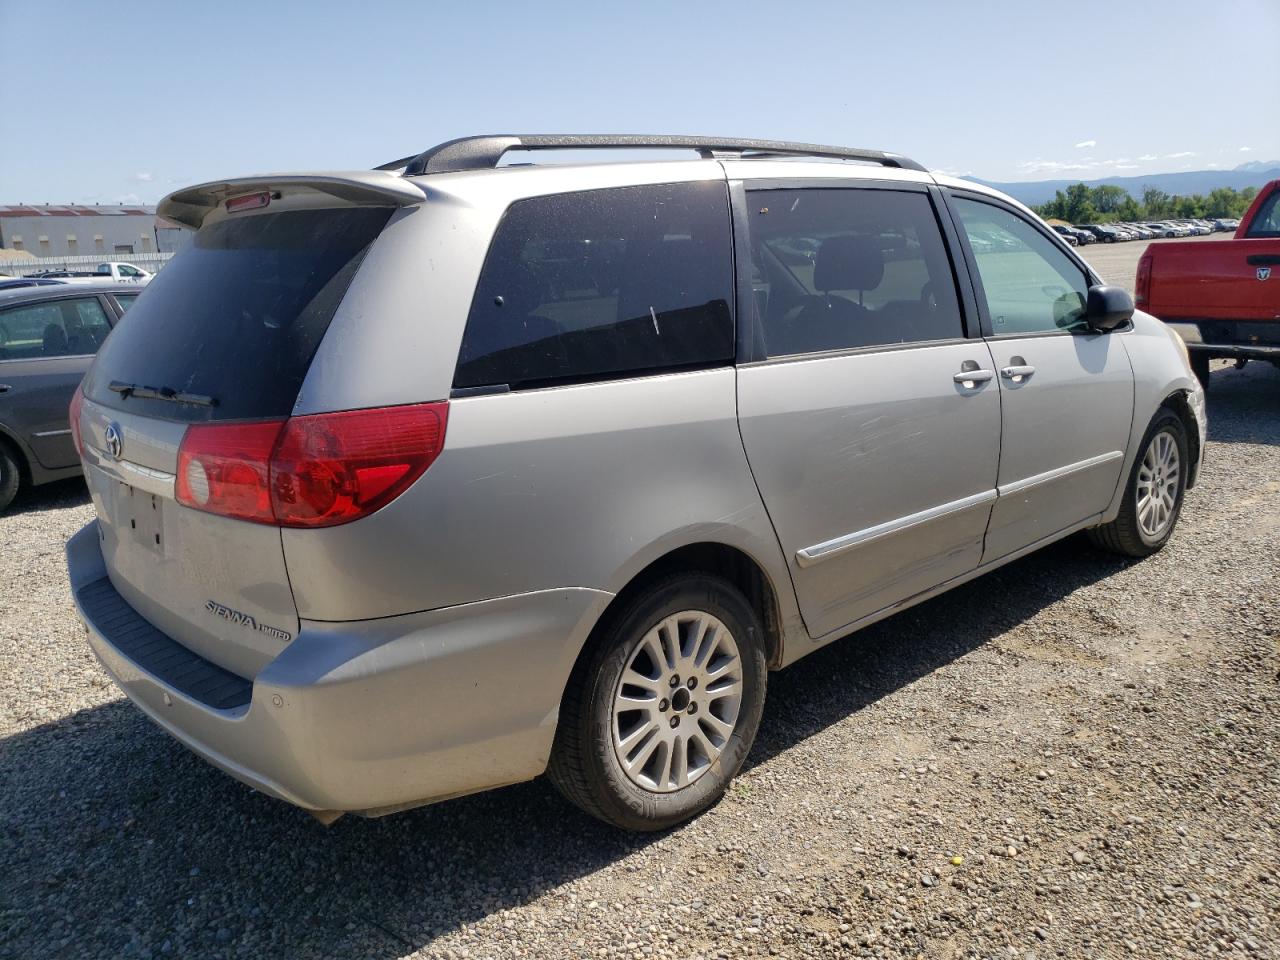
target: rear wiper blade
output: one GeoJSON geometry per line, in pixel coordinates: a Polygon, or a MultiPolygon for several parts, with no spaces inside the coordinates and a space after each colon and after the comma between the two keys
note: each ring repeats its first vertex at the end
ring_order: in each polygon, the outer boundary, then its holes
{"type": "Polygon", "coordinates": [[[117,381],[111,381],[108,386],[110,390],[120,394],[123,399],[134,397],[142,399],[156,399],[178,403],[213,407],[218,405],[218,400],[213,397],[202,395],[180,392],[168,387],[154,387],[117,381]]]}

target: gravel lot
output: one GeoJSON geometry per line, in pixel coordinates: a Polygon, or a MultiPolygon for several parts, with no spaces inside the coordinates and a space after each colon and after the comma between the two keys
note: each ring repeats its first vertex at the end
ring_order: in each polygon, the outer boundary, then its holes
{"type": "MultiPolygon", "coordinates": [[[[772,677],[764,723],[748,767],[721,804],[692,824],[657,837],[624,836],[583,817],[540,781],[374,821],[346,818],[327,830],[306,815],[250,791],[188,754],[123,701],[88,652],[70,606],[61,545],[92,513],[75,481],[25,495],[0,525],[0,937],[0,957],[692,957],[785,956],[988,957],[1280,957],[1280,371],[1258,365],[1214,372],[1207,467],[1170,548],[1145,562],[1122,562],[1072,538],[835,645],[772,677]]],[[[1085,251],[1104,274],[1123,280],[1119,255],[1127,252],[1129,282],[1139,243],[1085,251]]]]}

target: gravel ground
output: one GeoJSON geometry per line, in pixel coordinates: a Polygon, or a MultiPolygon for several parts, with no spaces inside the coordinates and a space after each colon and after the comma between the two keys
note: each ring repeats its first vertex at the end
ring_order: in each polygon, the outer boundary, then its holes
{"type": "Polygon", "coordinates": [[[0,957],[623,957],[856,956],[915,957],[1280,957],[1280,429],[1280,371],[1256,365],[1214,373],[1207,469],[1169,549],[1143,562],[1122,562],[1072,538],[896,617],[773,675],[762,730],[746,770],[721,804],[693,823],[660,836],[625,836],[583,817],[540,781],[374,821],[346,818],[327,830],[302,813],[252,792],[185,752],[119,697],[88,652],[70,607],[61,543],[91,516],[81,484],[67,483],[25,495],[0,522],[0,748],[0,957]]]}

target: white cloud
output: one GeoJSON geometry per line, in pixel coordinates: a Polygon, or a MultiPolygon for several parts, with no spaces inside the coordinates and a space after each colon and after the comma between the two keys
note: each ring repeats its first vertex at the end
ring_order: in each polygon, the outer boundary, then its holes
{"type": "Polygon", "coordinates": [[[1075,146],[1078,149],[1091,148],[1097,146],[1097,141],[1092,139],[1076,143],[1075,146]]]}
{"type": "Polygon", "coordinates": [[[1158,159],[1157,155],[1151,154],[1146,154],[1136,158],[1140,161],[1150,161],[1158,159]]]}
{"type": "Polygon", "coordinates": [[[1196,153],[1191,151],[1181,151],[1165,155],[1165,159],[1176,159],[1196,156],[1196,153]]]}
{"type": "Polygon", "coordinates": [[[1252,148],[1248,146],[1243,146],[1239,148],[1239,152],[1251,152],[1252,148]]]}
{"type": "Polygon", "coordinates": [[[940,168],[935,168],[933,172],[947,176],[959,178],[973,176],[973,172],[968,170],[962,171],[940,168]]]}
{"type": "Polygon", "coordinates": [[[134,180],[141,183],[148,183],[153,181],[154,177],[152,173],[148,172],[139,172],[134,175],[134,180]]]}
{"type": "Polygon", "coordinates": [[[1090,155],[1077,160],[1065,161],[1036,158],[1021,164],[1020,169],[1028,173],[1037,174],[1079,174],[1088,172],[1103,173],[1121,170],[1137,169],[1138,165],[1129,158],[1120,158],[1097,160],[1090,155]]]}
{"type": "Polygon", "coordinates": [[[1072,162],[1048,160],[1037,158],[1036,159],[1022,163],[1020,168],[1029,173],[1062,173],[1094,169],[1095,164],[1088,162],[1072,162]]]}

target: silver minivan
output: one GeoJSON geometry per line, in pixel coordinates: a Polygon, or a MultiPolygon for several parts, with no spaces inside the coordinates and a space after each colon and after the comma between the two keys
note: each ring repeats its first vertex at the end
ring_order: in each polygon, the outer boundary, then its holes
{"type": "Polygon", "coordinates": [[[1180,340],[1098,275],[1028,209],[982,185],[935,175],[900,155],[778,142],[682,137],[467,137],[368,172],[253,177],[202,184],[167,196],[159,213],[198,230],[106,340],[72,405],[72,421],[97,517],[67,544],[72,591],[94,652],[137,707],[188,747],[243,782],[330,820],[347,811],[375,815],[547,774],[573,803],[624,829],[662,829],[708,808],[742,766],[760,722],[768,674],[833,640],[1079,530],[1104,547],[1138,558],[1164,546],[1199,468],[1205,433],[1204,400],[1180,340]],[[505,164],[509,152],[626,147],[626,163],[505,164]],[[635,158],[641,148],[690,149],[690,160],[635,158]]]}

